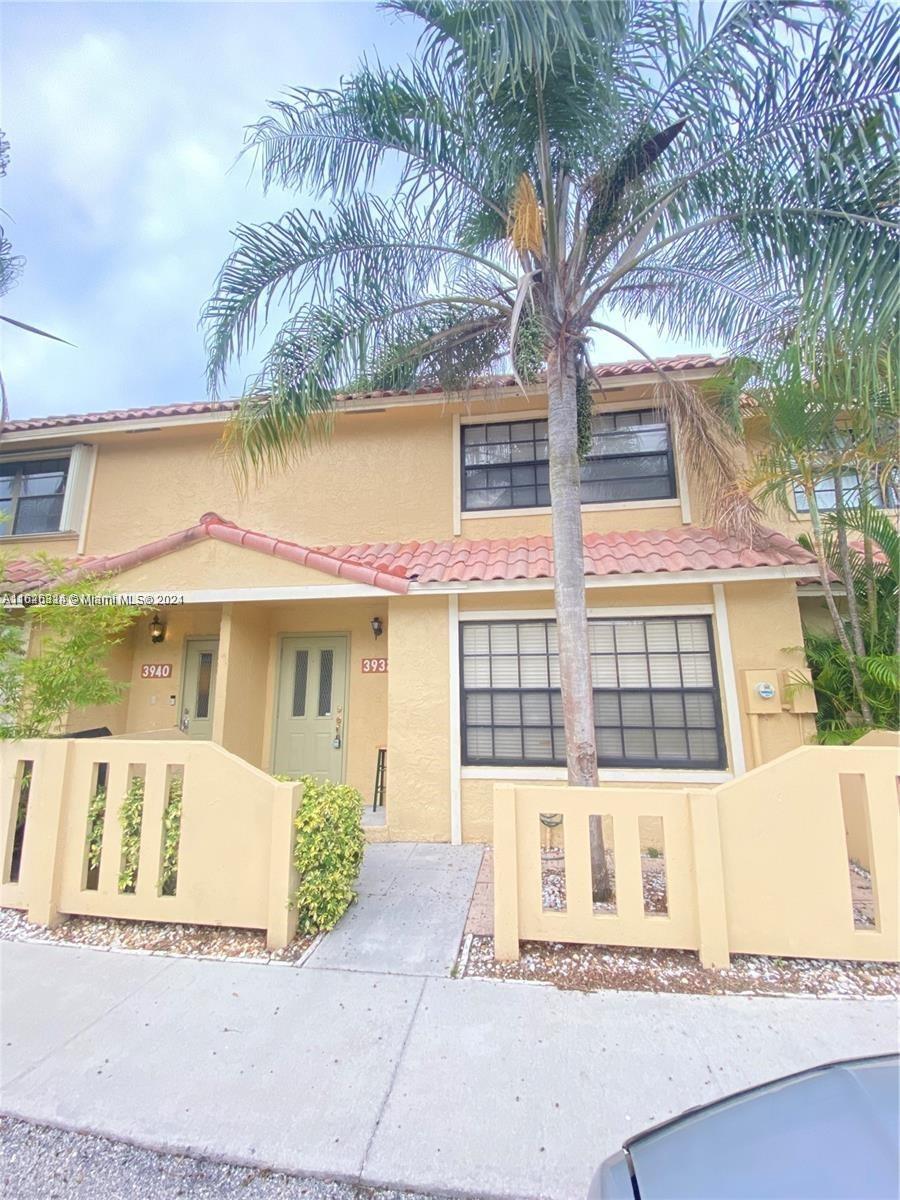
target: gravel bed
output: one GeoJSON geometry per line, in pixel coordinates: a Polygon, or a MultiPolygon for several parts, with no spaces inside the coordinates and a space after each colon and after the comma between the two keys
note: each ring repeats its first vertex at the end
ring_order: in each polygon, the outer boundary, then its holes
{"type": "Polygon", "coordinates": [[[494,961],[492,937],[476,936],[467,941],[458,973],[468,977],[546,982],[567,990],[591,991],[614,990],[704,994],[788,995],[863,997],[900,995],[900,969],[889,964],[870,962],[855,963],[831,960],[770,958],[762,956],[734,955],[728,970],[707,970],[700,965],[697,955],[688,951],[588,946],[539,942],[521,942],[521,959],[507,964],[494,961]]]}
{"type": "MultiPolygon", "coordinates": [[[[566,891],[564,850],[557,848],[541,850],[542,905],[546,911],[566,911],[566,891]]],[[[641,857],[642,887],[645,913],[667,914],[667,895],[665,861],[663,856],[642,852],[641,857]]],[[[614,852],[607,848],[606,857],[610,894],[607,900],[594,902],[594,912],[603,913],[616,913],[615,893],[616,881],[614,852]]]]}
{"type": "Polygon", "coordinates": [[[5,1200],[229,1200],[429,1200],[436,1198],[327,1180],[292,1176],[266,1169],[231,1166],[206,1159],[159,1153],[101,1137],[68,1132],[4,1117],[0,1125],[0,1192],[5,1200]]]}
{"type": "Polygon", "coordinates": [[[298,963],[313,941],[312,937],[296,937],[284,950],[270,951],[266,948],[264,933],[259,931],[197,925],[73,916],[54,929],[29,923],[23,913],[9,908],[0,908],[0,941],[35,941],[47,943],[70,944],[109,950],[128,950],[188,957],[220,959],[231,958],[260,962],[298,963]]]}

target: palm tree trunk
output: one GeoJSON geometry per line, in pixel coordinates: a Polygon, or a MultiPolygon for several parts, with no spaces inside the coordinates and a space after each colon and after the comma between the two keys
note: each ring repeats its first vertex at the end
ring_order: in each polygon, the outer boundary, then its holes
{"type": "Polygon", "coordinates": [[[844,523],[845,511],[843,481],[839,472],[834,476],[835,490],[835,524],[839,558],[846,596],[848,616],[854,649],[857,656],[862,657],[866,652],[862,630],[853,574],[850,561],[850,555],[846,527],[844,523]]]}
{"type": "Polygon", "coordinates": [[[873,717],[864,691],[864,687],[854,652],[847,635],[846,628],[837,607],[829,575],[829,567],[824,547],[820,515],[813,487],[804,488],[808,500],[812,534],[819,572],[827,607],[832,620],[836,635],[847,657],[848,666],[855,691],[860,704],[860,712],[866,724],[873,725],[873,717]]]}
{"type": "MultiPolygon", "coordinates": [[[[548,358],[548,404],[549,478],[554,559],[554,590],[559,649],[560,684],[565,732],[568,781],[571,786],[597,786],[597,760],[585,590],[580,468],[577,440],[576,369],[574,351],[563,339],[548,358]]],[[[600,817],[590,820],[593,895],[595,900],[608,899],[609,885],[600,817]]]]}

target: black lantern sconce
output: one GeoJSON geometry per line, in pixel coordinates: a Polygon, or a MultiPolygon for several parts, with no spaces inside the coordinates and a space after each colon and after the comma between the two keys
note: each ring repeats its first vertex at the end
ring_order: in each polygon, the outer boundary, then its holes
{"type": "Polygon", "coordinates": [[[376,640],[383,634],[383,623],[381,617],[376,616],[371,619],[371,626],[373,634],[376,640]]]}
{"type": "Polygon", "coordinates": [[[156,644],[162,643],[165,638],[166,627],[164,622],[160,618],[159,613],[154,613],[153,617],[149,625],[149,632],[151,643],[156,644]]]}

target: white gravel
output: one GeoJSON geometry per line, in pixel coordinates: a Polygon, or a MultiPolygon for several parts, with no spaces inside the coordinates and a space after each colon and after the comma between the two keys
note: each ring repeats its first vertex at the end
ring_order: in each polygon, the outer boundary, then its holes
{"type": "Polygon", "coordinates": [[[260,963],[277,962],[299,967],[313,943],[314,938],[297,935],[284,950],[271,951],[266,948],[265,934],[261,931],[208,926],[81,916],[73,916],[55,928],[32,924],[21,911],[0,907],[0,941],[30,941],[71,944],[99,949],[150,953],[217,960],[238,959],[260,963]]]}
{"type": "Polygon", "coordinates": [[[40,1126],[6,1117],[0,1120],[0,1194],[4,1200],[219,1200],[421,1200],[438,1200],[420,1194],[368,1188],[348,1183],[292,1176],[266,1169],[233,1166],[205,1159],[158,1153],[109,1139],[40,1126]]]}

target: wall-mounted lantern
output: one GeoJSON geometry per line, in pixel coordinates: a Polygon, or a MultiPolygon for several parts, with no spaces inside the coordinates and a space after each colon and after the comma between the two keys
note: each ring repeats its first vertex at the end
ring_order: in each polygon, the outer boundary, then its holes
{"type": "Polygon", "coordinates": [[[376,616],[371,619],[371,626],[373,634],[376,640],[383,634],[383,624],[382,619],[378,616],[376,616]]]}
{"type": "Polygon", "coordinates": [[[151,642],[155,645],[163,642],[165,638],[166,628],[165,624],[161,619],[158,613],[154,613],[153,617],[149,624],[148,628],[151,642]]]}

